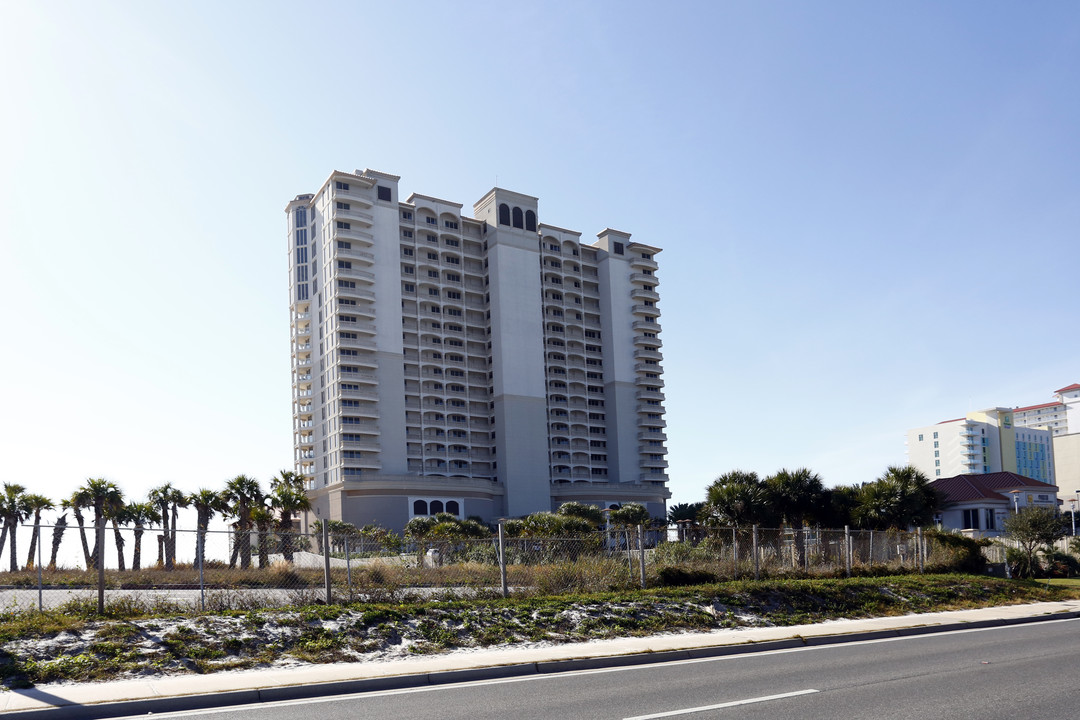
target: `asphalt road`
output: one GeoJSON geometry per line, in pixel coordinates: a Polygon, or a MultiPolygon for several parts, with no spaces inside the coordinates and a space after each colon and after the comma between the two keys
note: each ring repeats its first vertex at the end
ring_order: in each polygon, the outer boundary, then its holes
{"type": "Polygon", "coordinates": [[[1045,720],[1080,717],[1080,619],[971,631],[965,631],[652,665],[469,683],[178,714],[155,717],[196,717],[226,720],[341,720],[411,718],[487,720],[523,720],[561,718],[701,720],[707,718],[830,720],[844,719],[903,720],[920,719],[1045,720]]]}

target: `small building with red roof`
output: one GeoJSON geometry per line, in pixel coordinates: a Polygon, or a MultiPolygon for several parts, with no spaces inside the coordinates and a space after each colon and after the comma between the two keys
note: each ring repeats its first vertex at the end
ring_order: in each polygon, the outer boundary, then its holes
{"type": "Polygon", "coordinates": [[[1002,532],[1004,520],[1011,512],[1028,507],[1042,507],[1054,509],[1058,506],[1057,493],[1059,487],[1011,472],[993,472],[984,474],[962,474],[935,480],[930,484],[942,498],[938,521],[942,529],[962,531],[975,536],[996,536],[1002,532]]]}

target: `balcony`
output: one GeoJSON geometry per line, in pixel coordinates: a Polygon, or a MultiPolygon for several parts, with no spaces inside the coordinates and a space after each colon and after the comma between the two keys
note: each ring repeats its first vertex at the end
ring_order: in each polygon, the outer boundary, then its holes
{"type": "Polygon", "coordinates": [[[363,270],[356,268],[336,268],[336,276],[343,279],[358,280],[368,283],[374,283],[376,278],[375,274],[369,271],[363,270]]]}
{"type": "Polygon", "coordinates": [[[643,288],[634,288],[631,292],[631,298],[635,300],[644,301],[646,300],[657,301],[661,298],[657,292],[643,288]]]}
{"type": "Polygon", "coordinates": [[[631,283],[639,284],[643,284],[651,287],[656,285],[660,282],[655,275],[642,273],[632,273],[629,277],[631,283]]]}
{"type": "Polygon", "coordinates": [[[335,257],[346,259],[355,259],[364,261],[374,265],[375,259],[375,254],[353,247],[347,248],[343,248],[337,247],[335,257]]]}
{"type": "Polygon", "coordinates": [[[343,228],[333,227],[332,230],[336,239],[359,243],[366,246],[372,246],[374,243],[374,238],[372,234],[366,231],[356,228],[343,228]]]}
{"type": "Polygon", "coordinates": [[[372,201],[365,195],[363,191],[371,188],[361,188],[353,177],[349,179],[340,181],[350,186],[348,190],[335,186],[334,195],[335,201],[347,202],[351,204],[356,203],[361,207],[365,209],[371,209],[373,205],[372,201]]]}
{"type": "MultiPolygon", "coordinates": [[[[340,347],[365,349],[372,350],[376,350],[377,346],[375,341],[367,338],[339,338],[338,343],[340,347]]],[[[344,361],[347,359],[343,358],[341,359],[344,361]]]]}
{"type": "Polygon", "coordinates": [[[657,474],[649,473],[644,473],[639,476],[639,481],[642,482],[667,483],[669,477],[665,474],[655,473],[657,474]]]}
{"type": "Polygon", "coordinates": [[[665,397],[662,392],[643,390],[638,390],[635,395],[636,399],[640,401],[651,400],[664,401],[665,397]]]}
{"type": "Polygon", "coordinates": [[[342,448],[354,450],[363,450],[377,452],[381,450],[380,444],[376,441],[372,440],[343,440],[341,443],[342,448]]]}
{"type": "Polygon", "coordinates": [[[304,398],[311,397],[313,392],[310,388],[305,390],[300,390],[295,394],[299,398],[304,398]]]}
{"type": "Polygon", "coordinates": [[[658,348],[662,346],[662,341],[657,337],[647,337],[643,335],[634,336],[634,344],[639,347],[647,347],[658,348]]]}
{"type": "Polygon", "coordinates": [[[334,213],[334,221],[357,222],[369,226],[373,225],[374,217],[369,213],[363,212],[353,208],[345,209],[339,208],[335,208],[334,213]]]}
{"type": "Polygon", "coordinates": [[[640,386],[642,385],[649,386],[664,387],[665,384],[663,379],[659,378],[651,378],[640,375],[635,378],[635,384],[640,386]]]}
{"type": "Polygon", "coordinates": [[[639,256],[637,257],[632,257],[630,261],[630,267],[636,269],[641,269],[658,270],[658,264],[655,260],[643,258],[639,256]]]}
{"type": "Polygon", "coordinates": [[[639,348],[634,351],[633,358],[640,360],[656,360],[658,361],[663,359],[662,353],[656,350],[644,348],[639,348]]]}
{"type": "Polygon", "coordinates": [[[306,368],[311,367],[313,362],[311,357],[300,358],[296,362],[296,368],[306,368]]]}
{"type": "Polygon", "coordinates": [[[641,304],[636,304],[631,307],[632,314],[649,317],[659,317],[661,313],[657,307],[641,304]]]}
{"type": "Polygon", "coordinates": [[[634,366],[634,370],[638,372],[663,373],[662,367],[658,364],[640,363],[636,363],[634,366]]]}
{"type": "MultiPolygon", "coordinates": [[[[376,300],[374,292],[368,290],[363,288],[355,287],[351,287],[334,286],[337,292],[338,296],[354,299],[367,300],[373,302],[376,300]]],[[[354,311],[350,305],[349,312],[359,312],[359,304],[354,311]]],[[[338,307],[340,311],[344,311],[345,308],[338,307]]]]}
{"type": "Polygon", "coordinates": [[[297,374],[295,383],[310,383],[312,380],[312,376],[310,372],[303,374],[297,374]]]}

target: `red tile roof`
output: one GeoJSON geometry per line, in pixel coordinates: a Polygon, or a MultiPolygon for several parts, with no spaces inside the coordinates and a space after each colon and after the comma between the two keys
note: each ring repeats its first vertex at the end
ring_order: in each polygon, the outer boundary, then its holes
{"type": "Polygon", "coordinates": [[[982,499],[1002,500],[1009,501],[1008,490],[1022,488],[1034,488],[1040,490],[1057,492],[1057,486],[1046,483],[1011,472],[999,472],[984,474],[969,474],[937,479],[930,485],[942,495],[943,503],[954,503],[982,499]]]}
{"type": "Polygon", "coordinates": [[[1051,402],[1031,406],[1021,407],[1014,408],[1014,411],[1025,411],[1042,408],[1051,407],[1063,407],[1063,404],[1059,402],[1051,402]]]}
{"type": "Polygon", "coordinates": [[[939,425],[962,421],[966,419],[965,417],[955,419],[951,420],[942,421],[938,423],[939,425]]]}
{"type": "Polygon", "coordinates": [[[1056,394],[1070,391],[1080,389],[1080,383],[1075,383],[1073,384],[1058,390],[1054,392],[1056,394]]]}

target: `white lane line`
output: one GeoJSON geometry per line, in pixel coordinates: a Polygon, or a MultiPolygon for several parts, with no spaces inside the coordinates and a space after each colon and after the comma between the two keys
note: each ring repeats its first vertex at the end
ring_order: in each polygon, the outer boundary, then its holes
{"type": "Polygon", "coordinates": [[[804,690],[746,699],[711,705],[670,711],[647,715],[635,716],[623,720],[654,720],[658,718],[663,718],[733,707],[810,694],[821,692],[815,689],[804,690]]]}

